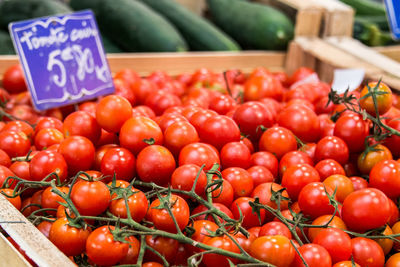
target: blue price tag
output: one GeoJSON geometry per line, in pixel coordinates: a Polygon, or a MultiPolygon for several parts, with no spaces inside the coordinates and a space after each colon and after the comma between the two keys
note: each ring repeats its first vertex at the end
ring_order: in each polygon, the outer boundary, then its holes
{"type": "Polygon", "coordinates": [[[396,39],[400,39],[400,1],[398,0],[385,0],[386,9],[387,15],[392,33],[393,37],[396,39]]]}
{"type": "Polygon", "coordinates": [[[88,10],[74,13],[10,23],[9,28],[15,47],[21,61],[34,106],[38,110],[43,110],[75,103],[91,99],[101,95],[113,93],[114,89],[112,78],[101,40],[100,34],[93,13],[88,10]]]}

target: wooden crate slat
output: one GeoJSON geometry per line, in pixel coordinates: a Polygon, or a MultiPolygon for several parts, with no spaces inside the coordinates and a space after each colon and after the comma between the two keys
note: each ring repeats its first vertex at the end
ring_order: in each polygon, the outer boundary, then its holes
{"type": "Polygon", "coordinates": [[[393,46],[378,47],[374,47],[374,50],[392,59],[397,61],[400,62],[400,45],[391,45],[393,46]]]}
{"type": "Polygon", "coordinates": [[[18,251],[1,233],[0,235],[0,260],[1,258],[0,265],[3,266],[24,267],[30,267],[32,266],[18,251]]]}
{"type": "Polygon", "coordinates": [[[0,221],[3,222],[1,225],[4,230],[20,247],[36,264],[42,267],[51,267],[55,266],[72,267],[77,265],[73,263],[29,221],[2,195],[0,193],[0,221]],[[7,221],[15,222],[19,222],[21,223],[3,223],[7,221]]]}

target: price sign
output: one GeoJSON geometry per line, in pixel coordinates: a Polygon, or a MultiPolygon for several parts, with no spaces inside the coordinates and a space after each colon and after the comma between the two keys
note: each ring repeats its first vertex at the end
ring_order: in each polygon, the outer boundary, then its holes
{"type": "Polygon", "coordinates": [[[385,0],[386,9],[387,15],[392,33],[393,37],[396,39],[400,39],[400,1],[398,0],[385,0]]]}
{"type": "Polygon", "coordinates": [[[62,106],[92,99],[98,96],[113,93],[114,89],[112,78],[105,55],[96,21],[91,11],[83,11],[69,14],[10,23],[9,28],[14,44],[22,65],[35,108],[41,110],[62,106]]]}

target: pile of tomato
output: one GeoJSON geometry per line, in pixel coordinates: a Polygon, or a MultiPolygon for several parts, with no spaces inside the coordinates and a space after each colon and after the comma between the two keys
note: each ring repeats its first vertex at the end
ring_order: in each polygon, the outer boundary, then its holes
{"type": "Polygon", "coordinates": [[[300,68],[291,76],[259,67],[247,76],[238,70],[216,73],[206,69],[173,77],[163,72],[154,72],[147,77],[141,77],[129,68],[114,75],[115,94],[77,105],[37,112],[32,108],[20,66],[12,66],[3,76],[3,87],[0,91],[1,108],[0,137],[0,190],[18,210],[33,221],[39,230],[75,263],[108,266],[122,264],[137,264],[143,266],[184,265],[199,266],[227,266],[246,263],[262,266],[262,262],[280,266],[370,266],[400,266],[400,228],[398,202],[400,195],[400,105],[398,97],[381,81],[340,96],[330,91],[330,85],[320,81],[312,69],[300,68]]]}

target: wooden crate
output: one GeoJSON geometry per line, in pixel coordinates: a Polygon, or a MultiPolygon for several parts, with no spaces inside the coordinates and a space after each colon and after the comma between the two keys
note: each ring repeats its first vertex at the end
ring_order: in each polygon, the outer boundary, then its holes
{"type": "MultiPolygon", "coordinates": [[[[115,72],[125,68],[132,68],[142,75],[146,75],[155,70],[162,70],[172,75],[187,72],[192,72],[198,68],[205,67],[217,71],[222,71],[233,68],[239,68],[245,72],[249,72],[256,67],[264,66],[271,70],[282,71],[285,69],[285,59],[286,53],[282,52],[239,52],[235,53],[229,52],[192,52],[188,53],[176,53],[110,54],[108,58],[111,70],[115,72]]],[[[62,267],[74,266],[74,264],[45,237],[17,210],[0,193],[0,225],[7,234],[16,241],[16,242],[35,263],[40,266],[64,266],[62,267]]],[[[0,234],[0,267],[12,266],[14,267],[31,266],[9,242],[0,234]]],[[[18,64],[18,60],[16,56],[0,56],[0,73],[4,73],[5,69],[14,64],[18,64]]]]}
{"type": "Polygon", "coordinates": [[[377,80],[381,79],[393,89],[399,91],[400,89],[400,63],[390,58],[385,56],[356,40],[349,37],[330,37],[326,39],[297,37],[290,45],[287,57],[287,62],[286,66],[289,73],[293,72],[297,68],[301,66],[306,66],[316,69],[321,79],[328,82],[332,81],[334,69],[341,68],[360,68],[365,70],[366,79],[377,80]]]}
{"type": "Polygon", "coordinates": [[[375,47],[374,50],[390,58],[399,62],[400,62],[400,45],[394,45],[390,46],[380,47],[375,47]]]}

